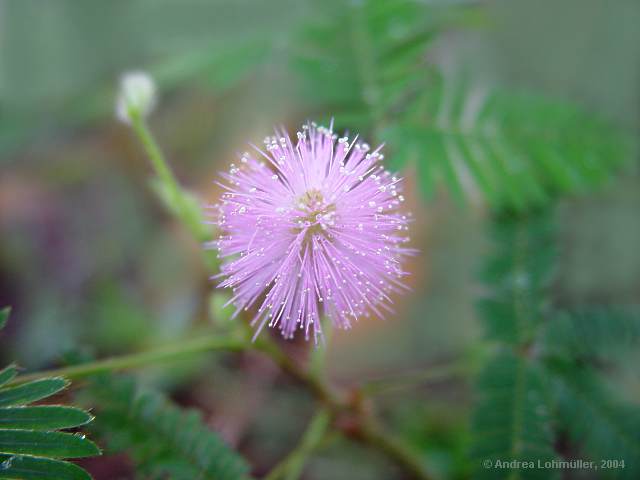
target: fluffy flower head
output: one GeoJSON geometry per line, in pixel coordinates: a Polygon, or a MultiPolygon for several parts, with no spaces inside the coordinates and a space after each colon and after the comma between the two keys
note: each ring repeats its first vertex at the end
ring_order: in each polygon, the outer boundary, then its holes
{"type": "Polygon", "coordinates": [[[371,151],[368,144],[335,135],[331,128],[318,127],[313,123],[302,127],[295,144],[284,131],[275,131],[276,135],[265,139],[265,151],[255,147],[255,153],[244,152],[237,164],[232,164],[229,171],[222,174],[224,191],[220,203],[214,206],[221,235],[215,243],[223,260],[220,276],[224,278],[219,286],[233,289],[232,303],[237,307],[236,315],[243,310],[255,310],[256,336],[265,325],[278,328],[284,337],[292,338],[297,330],[303,330],[306,338],[312,333],[316,341],[322,335],[320,319],[325,315],[338,328],[350,328],[354,320],[372,313],[382,318],[384,311],[391,312],[389,294],[403,288],[401,259],[410,252],[404,245],[407,241],[408,218],[402,211],[401,179],[383,169],[381,147],[371,151]]]}

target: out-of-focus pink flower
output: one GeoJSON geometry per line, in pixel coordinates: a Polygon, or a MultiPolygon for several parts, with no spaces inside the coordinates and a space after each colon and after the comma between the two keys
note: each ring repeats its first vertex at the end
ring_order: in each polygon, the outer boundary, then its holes
{"type": "Polygon", "coordinates": [[[311,330],[316,341],[322,334],[320,319],[324,314],[338,328],[350,328],[353,321],[372,312],[381,318],[385,312],[392,312],[389,294],[403,289],[402,277],[406,275],[400,261],[411,251],[404,246],[408,239],[408,217],[402,210],[401,179],[386,171],[380,163],[383,158],[379,147],[371,152],[368,144],[335,135],[331,128],[319,127],[312,123],[297,133],[297,143],[293,143],[285,131],[276,131],[276,136],[265,138],[266,152],[254,146],[256,153],[245,152],[223,177],[224,182],[219,183],[224,189],[220,203],[214,206],[221,235],[214,243],[223,259],[220,277],[225,278],[218,286],[232,288],[236,316],[242,309],[258,308],[251,325],[256,326],[256,337],[265,324],[279,328],[284,338],[293,338],[297,329],[303,329],[307,340],[311,330]]]}

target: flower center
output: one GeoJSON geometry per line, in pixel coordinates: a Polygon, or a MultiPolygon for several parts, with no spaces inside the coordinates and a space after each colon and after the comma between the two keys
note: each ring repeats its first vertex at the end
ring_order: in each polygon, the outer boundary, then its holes
{"type": "Polygon", "coordinates": [[[317,234],[324,234],[327,228],[335,224],[335,219],[336,209],[335,204],[331,204],[326,202],[322,193],[318,189],[313,189],[308,191],[298,199],[296,206],[296,214],[295,221],[297,225],[294,229],[295,233],[299,233],[303,231],[310,235],[317,234]]]}

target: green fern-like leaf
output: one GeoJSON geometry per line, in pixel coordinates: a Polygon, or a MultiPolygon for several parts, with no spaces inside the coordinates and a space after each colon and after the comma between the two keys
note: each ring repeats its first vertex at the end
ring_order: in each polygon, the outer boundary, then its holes
{"type": "Polygon", "coordinates": [[[515,215],[506,212],[496,218],[494,229],[495,252],[486,263],[482,276],[491,293],[478,304],[487,338],[499,345],[498,352],[483,369],[476,386],[477,399],[472,422],[472,455],[478,478],[548,478],[554,474],[551,470],[538,468],[539,464],[555,459],[546,377],[535,357],[535,343],[547,309],[545,293],[551,277],[554,252],[551,241],[553,226],[551,214],[545,210],[515,215]],[[503,466],[512,461],[520,462],[520,466],[513,468],[503,466]],[[522,462],[533,462],[536,468],[524,468],[522,462]],[[487,469],[484,462],[490,462],[493,468],[487,469]]]}
{"type": "Polygon", "coordinates": [[[599,467],[602,460],[617,460],[624,463],[624,468],[598,469],[599,478],[634,479],[640,478],[640,407],[625,405],[617,399],[615,393],[605,387],[593,372],[570,362],[554,361],[546,363],[553,380],[553,392],[557,409],[557,420],[563,430],[568,431],[572,440],[599,467]]]}
{"type": "Polygon", "coordinates": [[[471,454],[477,473],[477,478],[546,479],[555,477],[553,471],[536,468],[501,468],[497,462],[532,462],[537,467],[539,461],[543,464],[556,458],[553,448],[553,437],[550,425],[550,410],[546,400],[547,394],[545,381],[538,364],[525,356],[504,352],[495,356],[486,366],[480,376],[477,387],[477,403],[472,422],[472,433],[473,437],[471,454]],[[487,469],[482,462],[489,460],[494,468],[487,469]]]}
{"type": "Polygon", "coordinates": [[[139,390],[132,379],[105,376],[95,381],[91,391],[93,400],[98,402],[100,414],[95,429],[104,437],[111,451],[125,451],[136,461],[137,471],[145,478],[187,480],[195,479],[228,480],[239,480],[248,478],[249,468],[245,460],[228,446],[210,429],[204,425],[198,411],[179,408],[158,392],[139,390]]]}
{"type": "Polygon", "coordinates": [[[547,355],[567,359],[586,362],[596,363],[619,359],[640,343],[640,310],[636,307],[584,307],[573,311],[559,312],[548,324],[545,334],[544,347],[547,355]]]}
{"type": "Polygon", "coordinates": [[[551,100],[539,95],[514,93],[481,87],[451,78],[433,76],[416,99],[412,108],[385,133],[391,145],[400,145],[398,153],[400,160],[416,159],[422,190],[429,194],[438,183],[444,183],[461,200],[477,192],[493,206],[523,209],[533,205],[541,205],[561,194],[583,191],[605,182],[629,155],[627,142],[622,135],[604,122],[566,102],[551,100]]]}
{"type": "Polygon", "coordinates": [[[536,336],[548,307],[545,294],[553,272],[553,260],[555,256],[552,239],[553,222],[550,214],[545,211],[537,211],[524,215],[515,215],[505,214],[495,223],[494,234],[495,249],[497,253],[489,258],[484,267],[481,277],[490,289],[488,295],[477,303],[488,339],[514,345],[524,345],[536,336]]]}
{"type": "Polygon", "coordinates": [[[424,76],[426,48],[439,30],[456,18],[449,9],[430,9],[425,3],[405,0],[365,0],[358,2],[332,1],[318,3],[318,9],[293,42],[293,63],[295,70],[301,74],[303,92],[313,108],[322,109],[322,113],[334,116],[337,127],[357,128],[361,133],[371,133],[382,125],[385,116],[402,102],[405,97],[418,91],[424,76]]]}
{"type": "Polygon", "coordinates": [[[436,7],[425,2],[384,0],[353,2],[335,1],[322,3],[323,7],[294,42],[294,65],[301,74],[303,90],[314,106],[335,119],[337,127],[353,128],[389,145],[389,166],[397,170],[411,163],[417,165],[419,185],[427,195],[443,183],[461,203],[477,195],[496,208],[523,209],[544,204],[561,194],[584,191],[605,182],[629,156],[627,139],[609,125],[569,103],[534,95],[487,88],[442,74],[435,65],[427,61],[427,52],[433,38],[443,30],[481,17],[480,9],[469,7],[436,7]]]}
{"type": "MultiPolygon", "coordinates": [[[[83,435],[57,431],[65,429],[79,427],[92,421],[93,417],[83,410],[73,407],[57,405],[29,406],[30,403],[47,398],[59,392],[68,386],[68,382],[61,378],[47,378],[17,385],[9,385],[18,372],[14,364],[0,371],[0,479],[51,480],[84,480],[92,478],[85,470],[62,459],[94,456],[100,454],[98,447],[83,435]]],[[[0,329],[6,322],[9,312],[8,308],[0,310],[0,329]]]]}

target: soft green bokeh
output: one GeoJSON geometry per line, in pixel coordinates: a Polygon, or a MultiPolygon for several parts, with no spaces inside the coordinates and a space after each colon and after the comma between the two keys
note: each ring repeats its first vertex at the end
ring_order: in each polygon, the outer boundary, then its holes
{"type": "MultiPolygon", "coordinates": [[[[214,287],[202,257],[202,247],[164,208],[154,192],[150,167],[132,133],[115,119],[114,102],[119,74],[130,69],[149,71],[158,82],[159,105],[148,121],[180,181],[202,205],[217,200],[216,174],[252,141],[257,144],[279,124],[293,130],[306,119],[335,119],[398,152],[404,138],[386,138],[384,132],[396,125],[392,116],[378,114],[377,98],[387,94],[351,81],[364,45],[316,34],[344,20],[346,33],[357,35],[362,5],[377,7],[377,2],[146,0],[118,1],[69,1],[3,0],[0,5],[0,304],[13,305],[12,319],[1,339],[0,365],[14,359],[31,370],[56,364],[65,352],[100,357],[149,347],[195,329],[227,331],[232,328],[217,319],[223,299],[210,295],[214,287]],[[344,56],[324,59],[320,45],[343,50],[344,56]],[[318,58],[323,69],[315,75],[318,58]]],[[[630,0],[435,1],[425,17],[375,20],[390,27],[370,44],[402,36],[412,24],[434,30],[432,42],[423,50],[392,51],[392,56],[452,73],[463,80],[533,91],[573,102],[634,137],[640,127],[640,3],[630,0]]],[[[442,185],[427,202],[420,194],[417,173],[410,162],[405,171],[408,205],[413,211],[412,239],[419,253],[409,261],[411,292],[397,301],[397,313],[384,320],[364,319],[350,332],[336,332],[328,356],[328,375],[342,384],[424,370],[451,359],[482,359],[486,351],[473,303],[485,290],[476,275],[490,247],[486,232],[491,212],[469,191],[470,204],[459,208],[442,185]]],[[[165,389],[182,404],[199,407],[217,428],[246,455],[259,474],[264,473],[295,444],[312,412],[312,400],[257,355],[222,355],[147,370],[145,381],[165,389]]],[[[552,297],[562,305],[581,303],[638,303],[640,276],[637,158],[630,158],[622,179],[614,178],[594,192],[575,193],[563,200],[559,212],[559,259],[552,297]]],[[[444,478],[469,478],[469,467],[464,458],[468,440],[467,421],[473,400],[469,378],[455,379],[382,394],[379,407],[385,419],[419,449],[444,478]]],[[[376,479],[403,478],[397,470],[364,449],[338,438],[311,461],[306,479],[376,479]]],[[[630,400],[637,402],[640,384],[630,365],[608,379],[630,400]]],[[[99,464],[92,471],[97,479],[112,478],[107,467],[99,464]]],[[[295,359],[303,358],[306,347],[301,341],[290,348],[295,359]]]]}

